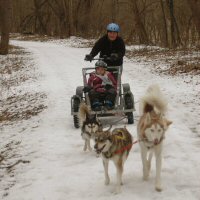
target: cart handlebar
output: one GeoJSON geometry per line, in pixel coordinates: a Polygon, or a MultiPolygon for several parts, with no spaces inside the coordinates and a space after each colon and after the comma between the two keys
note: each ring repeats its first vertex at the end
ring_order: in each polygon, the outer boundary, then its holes
{"type": "Polygon", "coordinates": [[[90,61],[91,62],[95,60],[100,61],[114,61],[113,58],[109,57],[105,55],[102,57],[97,58],[93,58],[89,60],[84,59],[86,60],[84,61],[90,61]]]}

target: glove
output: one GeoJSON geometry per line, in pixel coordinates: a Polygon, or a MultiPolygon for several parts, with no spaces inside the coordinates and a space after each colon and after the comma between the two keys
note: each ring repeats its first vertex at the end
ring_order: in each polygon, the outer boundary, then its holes
{"type": "Polygon", "coordinates": [[[84,60],[86,61],[90,61],[91,62],[93,58],[89,53],[88,55],[86,55],[84,60]]]}
{"type": "Polygon", "coordinates": [[[104,61],[108,59],[108,56],[107,55],[103,55],[102,57],[104,61]]]}
{"type": "Polygon", "coordinates": [[[89,86],[85,86],[83,89],[84,94],[85,93],[88,93],[92,88],[89,86]]]}
{"type": "Polygon", "coordinates": [[[118,59],[119,57],[117,53],[112,53],[110,57],[112,61],[113,60],[114,61],[118,59]]]}
{"type": "Polygon", "coordinates": [[[112,88],[113,86],[109,84],[107,84],[103,87],[107,90],[108,90],[112,88]]]}

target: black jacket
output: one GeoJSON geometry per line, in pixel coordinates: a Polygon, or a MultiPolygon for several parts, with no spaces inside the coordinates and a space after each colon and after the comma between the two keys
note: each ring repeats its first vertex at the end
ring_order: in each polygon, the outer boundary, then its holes
{"type": "Polygon", "coordinates": [[[97,41],[91,51],[91,56],[94,57],[100,52],[100,57],[102,57],[105,55],[109,57],[113,53],[117,53],[119,58],[120,59],[114,60],[116,61],[105,60],[105,61],[108,65],[109,66],[119,66],[123,64],[123,57],[125,54],[125,45],[123,40],[121,37],[117,37],[116,40],[113,41],[109,40],[107,34],[106,34],[97,41]]]}

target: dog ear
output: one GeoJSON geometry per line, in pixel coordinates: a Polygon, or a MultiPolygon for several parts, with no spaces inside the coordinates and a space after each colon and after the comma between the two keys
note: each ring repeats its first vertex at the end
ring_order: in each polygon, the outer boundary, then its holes
{"type": "Polygon", "coordinates": [[[95,122],[99,120],[97,120],[97,115],[95,114],[96,115],[91,115],[90,118],[90,120],[95,121],[95,122]]]}
{"type": "Polygon", "coordinates": [[[112,144],[112,139],[110,134],[107,138],[112,144]]]}
{"type": "Polygon", "coordinates": [[[90,119],[90,117],[87,113],[86,115],[86,121],[89,121],[90,119]]]}
{"type": "Polygon", "coordinates": [[[173,122],[168,120],[167,121],[167,126],[171,125],[173,122]]]}
{"type": "Polygon", "coordinates": [[[149,125],[151,122],[151,118],[150,113],[146,113],[144,121],[145,125],[149,125]]]}
{"type": "Polygon", "coordinates": [[[164,119],[164,129],[167,130],[168,128],[173,122],[166,119],[164,119]]]}

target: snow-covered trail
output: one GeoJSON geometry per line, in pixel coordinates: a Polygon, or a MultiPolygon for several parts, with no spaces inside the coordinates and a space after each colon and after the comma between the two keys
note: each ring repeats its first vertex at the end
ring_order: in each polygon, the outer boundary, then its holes
{"type": "MultiPolygon", "coordinates": [[[[28,157],[30,164],[22,167],[22,170],[15,176],[16,184],[9,191],[9,195],[3,199],[16,200],[39,200],[90,199],[163,199],[169,200],[173,199],[180,200],[185,199],[196,200],[200,199],[200,182],[199,178],[200,172],[200,162],[198,158],[200,146],[200,139],[187,126],[184,120],[190,116],[183,118],[184,107],[179,100],[186,90],[190,91],[191,87],[183,84],[181,80],[158,76],[151,74],[149,69],[130,61],[126,60],[124,64],[123,81],[130,83],[136,102],[144,93],[147,87],[152,83],[158,83],[169,98],[169,118],[173,120],[173,124],[167,133],[164,143],[164,154],[162,174],[163,186],[163,192],[159,193],[154,190],[155,168],[153,164],[150,181],[143,183],[142,176],[141,163],[138,145],[133,146],[131,153],[125,165],[124,176],[124,184],[122,188],[122,193],[118,195],[113,195],[115,179],[115,169],[111,163],[110,168],[111,183],[108,187],[104,185],[104,175],[102,163],[100,158],[96,158],[94,152],[82,152],[83,142],[80,135],[80,130],[74,128],[71,115],[70,98],[75,93],[75,89],[78,85],[82,85],[81,67],[86,67],[86,63],[83,60],[85,54],[89,52],[90,49],[66,47],[50,43],[30,42],[25,42],[13,41],[13,44],[23,47],[34,54],[36,64],[44,77],[40,84],[42,90],[46,92],[48,97],[48,109],[39,115],[41,122],[41,126],[34,130],[34,132],[25,132],[22,137],[22,141],[32,153],[28,157]],[[175,97],[179,93],[179,98],[175,97]]],[[[135,138],[136,136],[136,124],[126,126],[135,138]]]]}

